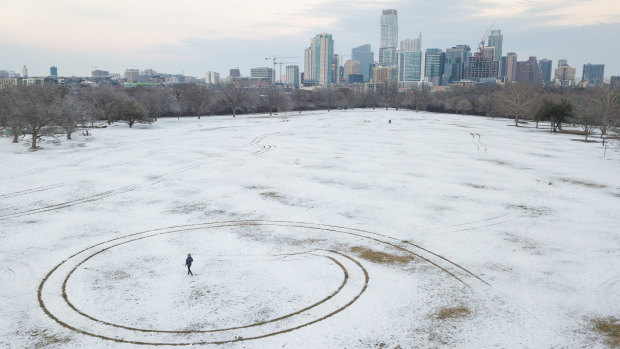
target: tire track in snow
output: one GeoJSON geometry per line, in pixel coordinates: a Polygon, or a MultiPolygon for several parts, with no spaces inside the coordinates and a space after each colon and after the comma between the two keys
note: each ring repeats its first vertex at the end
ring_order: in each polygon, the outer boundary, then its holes
{"type": "MultiPolygon", "coordinates": [[[[303,222],[283,221],[249,220],[234,220],[219,222],[190,224],[156,229],[130,234],[103,242],[84,249],[69,257],[54,267],[41,282],[38,289],[38,299],[41,307],[47,315],[62,326],[82,334],[102,339],[123,343],[158,346],[183,346],[213,344],[221,344],[259,339],[293,331],[319,322],[335,315],[344,310],[356,301],[367,289],[370,277],[367,271],[360,262],[339,251],[327,250],[353,262],[363,271],[365,280],[362,290],[351,299],[348,303],[325,315],[306,323],[282,330],[249,337],[236,337],[235,339],[219,341],[173,342],[174,343],[151,342],[107,336],[77,328],[61,320],[46,307],[43,297],[43,290],[50,277],[65,263],[86,251],[110,243],[129,238],[128,241],[117,243],[88,256],[71,270],[62,283],[62,297],[68,304],[69,302],[66,292],[67,281],[73,272],[88,259],[112,247],[158,235],[185,231],[240,226],[270,226],[289,227],[345,234],[382,244],[412,255],[434,266],[467,287],[471,287],[461,278],[466,277],[473,277],[485,285],[489,285],[486,281],[460,265],[440,255],[430,251],[420,246],[385,235],[364,230],[331,225],[303,222]],[[409,249],[409,245],[429,254],[430,256],[423,256],[409,249]],[[457,270],[449,271],[448,267],[439,265],[439,263],[446,263],[457,270]],[[430,258],[440,259],[435,262],[430,258]],[[462,273],[460,277],[455,274],[462,273]]],[[[140,333],[154,331],[111,324],[113,326],[140,333]]],[[[162,330],[166,333],[175,333],[181,335],[186,335],[196,331],[170,331],[162,330]]],[[[239,326],[231,329],[241,329],[259,325],[239,326]]],[[[349,278],[345,268],[345,281],[349,278]]],[[[287,317],[283,317],[269,321],[278,321],[287,317]]],[[[73,310],[79,312],[74,306],[70,305],[73,310]]]]}
{"type": "MultiPolygon", "coordinates": [[[[39,208],[22,211],[11,214],[0,216],[0,221],[16,218],[24,216],[58,210],[77,205],[105,199],[111,197],[130,192],[149,186],[155,185],[173,177],[178,174],[194,169],[202,165],[201,161],[192,160],[179,161],[177,164],[181,164],[192,163],[189,165],[183,166],[165,174],[151,178],[139,184],[124,186],[92,195],[82,197],[69,201],[51,205],[39,208]]],[[[210,157],[219,157],[228,153],[246,148],[259,143],[265,138],[265,135],[255,137],[250,143],[234,147],[222,152],[202,154],[210,157]]]]}

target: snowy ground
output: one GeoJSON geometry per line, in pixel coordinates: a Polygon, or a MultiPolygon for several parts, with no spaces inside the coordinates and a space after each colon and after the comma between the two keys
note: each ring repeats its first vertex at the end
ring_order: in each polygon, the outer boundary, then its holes
{"type": "Polygon", "coordinates": [[[510,120],[401,111],[362,110],[306,113],[274,117],[257,116],[163,119],[151,126],[116,125],[60,144],[42,143],[43,150],[32,153],[4,138],[0,143],[0,310],[0,347],[138,347],[142,344],[219,344],[226,348],[315,348],[514,347],[533,348],[606,347],[605,337],[592,329],[592,320],[620,315],[620,240],[618,209],[620,205],[620,152],[609,149],[604,159],[602,144],[575,141],[576,135],[553,135],[531,127],[513,128],[510,120]],[[188,252],[193,254],[195,277],[185,275],[184,259],[188,252]]]}

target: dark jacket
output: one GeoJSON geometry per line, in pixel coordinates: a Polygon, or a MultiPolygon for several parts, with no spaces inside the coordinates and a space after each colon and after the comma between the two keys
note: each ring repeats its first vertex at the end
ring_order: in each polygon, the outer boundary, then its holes
{"type": "Polygon", "coordinates": [[[190,256],[186,258],[186,262],[185,265],[189,267],[189,265],[190,267],[193,261],[193,258],[190,256]]]}

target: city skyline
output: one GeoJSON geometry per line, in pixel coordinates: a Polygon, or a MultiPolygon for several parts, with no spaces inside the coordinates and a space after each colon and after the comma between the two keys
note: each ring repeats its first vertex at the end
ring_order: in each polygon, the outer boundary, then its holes
{"type": "Polygon", "coordinates": [[[215,71],[226,77],[230,68],[240,67],[243,75],[248,76],[251,68],[269,65],[265,58],[275,55],[298,57],[295,64],[303,67],[303,52],[309,38],[321,32],[332,33],[335,43],[335,53],[347,56],[354,47],[370,43],[375,56],[380,47],[379,23],[382,9],[394,8],[399,12],[399,38],[417,37],[420,31],[424,37],[423,51],[429,48],[445,49],[463,44],[475,47],[491,24],[503,32],[503,52],[516,52],[520,59],[531,56],[557,61],[566,57],[580,74],[583,64],[605,64],[605,77],[620,75],[620,39],[614,33],[620,32],[620,6],[611,1],[599,0],[565,4],[559,1],[516,3],[498,0],[468,1],[445,8],[430,5],[420,1],[401,2],[367,1],[361,4],[348,1],[335,3],[321,0],[292,4],[277,0],[258,6],[246,1],[234,1],[228,5],[207,6],[197,1],[188,1],[183,11],[167,6],[138,1],[129,5],[115,1],[75,4],[66,0],[50,4],[39,1],[4,6],[12,16],[1,24],[0,44],[4,47],[0,55],[0,68],[19,72],[25,64],[31,76],[47,76],[50,66],[58,66],[58,76],[89,76],[94,67],[119,74],[130,68],[147,69],[203,77],[207,71],[215,71]],[[18,31],[8,29],[24,21],[27,16],[31,22],[42,24],[18,31]],[[213,12],[227,11],[234,16],[225,24],[213,12]],[[184,22],[193,22],[172,30],[177,22],[173,17],[183,14],[184,22]],[[195,23],[189,19],[201,12],[209,18],[195,23]],[[51,14],[57,24],[49,24],[43,17],[51,14]],[[127,13],[135,15],[135,20],[125,24],[127,13]],[[233,7],[242,4],[245,11],[234,11],[233,7]],[[148,21],[155,21],[162,25],[149,25],[148,21]],[[46,35],[41,35],[43,25],[46,35]]]}

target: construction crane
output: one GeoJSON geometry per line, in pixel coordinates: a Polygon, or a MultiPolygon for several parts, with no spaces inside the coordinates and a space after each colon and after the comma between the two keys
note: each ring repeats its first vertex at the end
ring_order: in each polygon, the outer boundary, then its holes
{"type": "Polygon", "coordinates": [[[275,70],[277,62],[277,60],[283,59],[287,59],[300,58],[298,57],[279,57],[275,55],[272,57],[268,57],[264,59],[267,60],[272,60],[273,64],[272,83],[275,83],[275,70]]]}
{"type": "MultiPolygon", "coordinates": [[[[299,62],[276,62],[275,64],[279,65],[279,75],[280,79],[279,83],[282,84],[282,65],[287,64],[299,64],[299,62]]],[[[275,71],[274,72],[275,74],[275,71]]]]}
{"type": "Polygon", "coordinates": [[[478,48],[478,52],[480,55],[484,55],[484,51],[486,39],[488,38],[488,36],[494,25],[494,22],[492,22],[491,26],[487,29],[482,38],[479,44],[478,48]]]}

